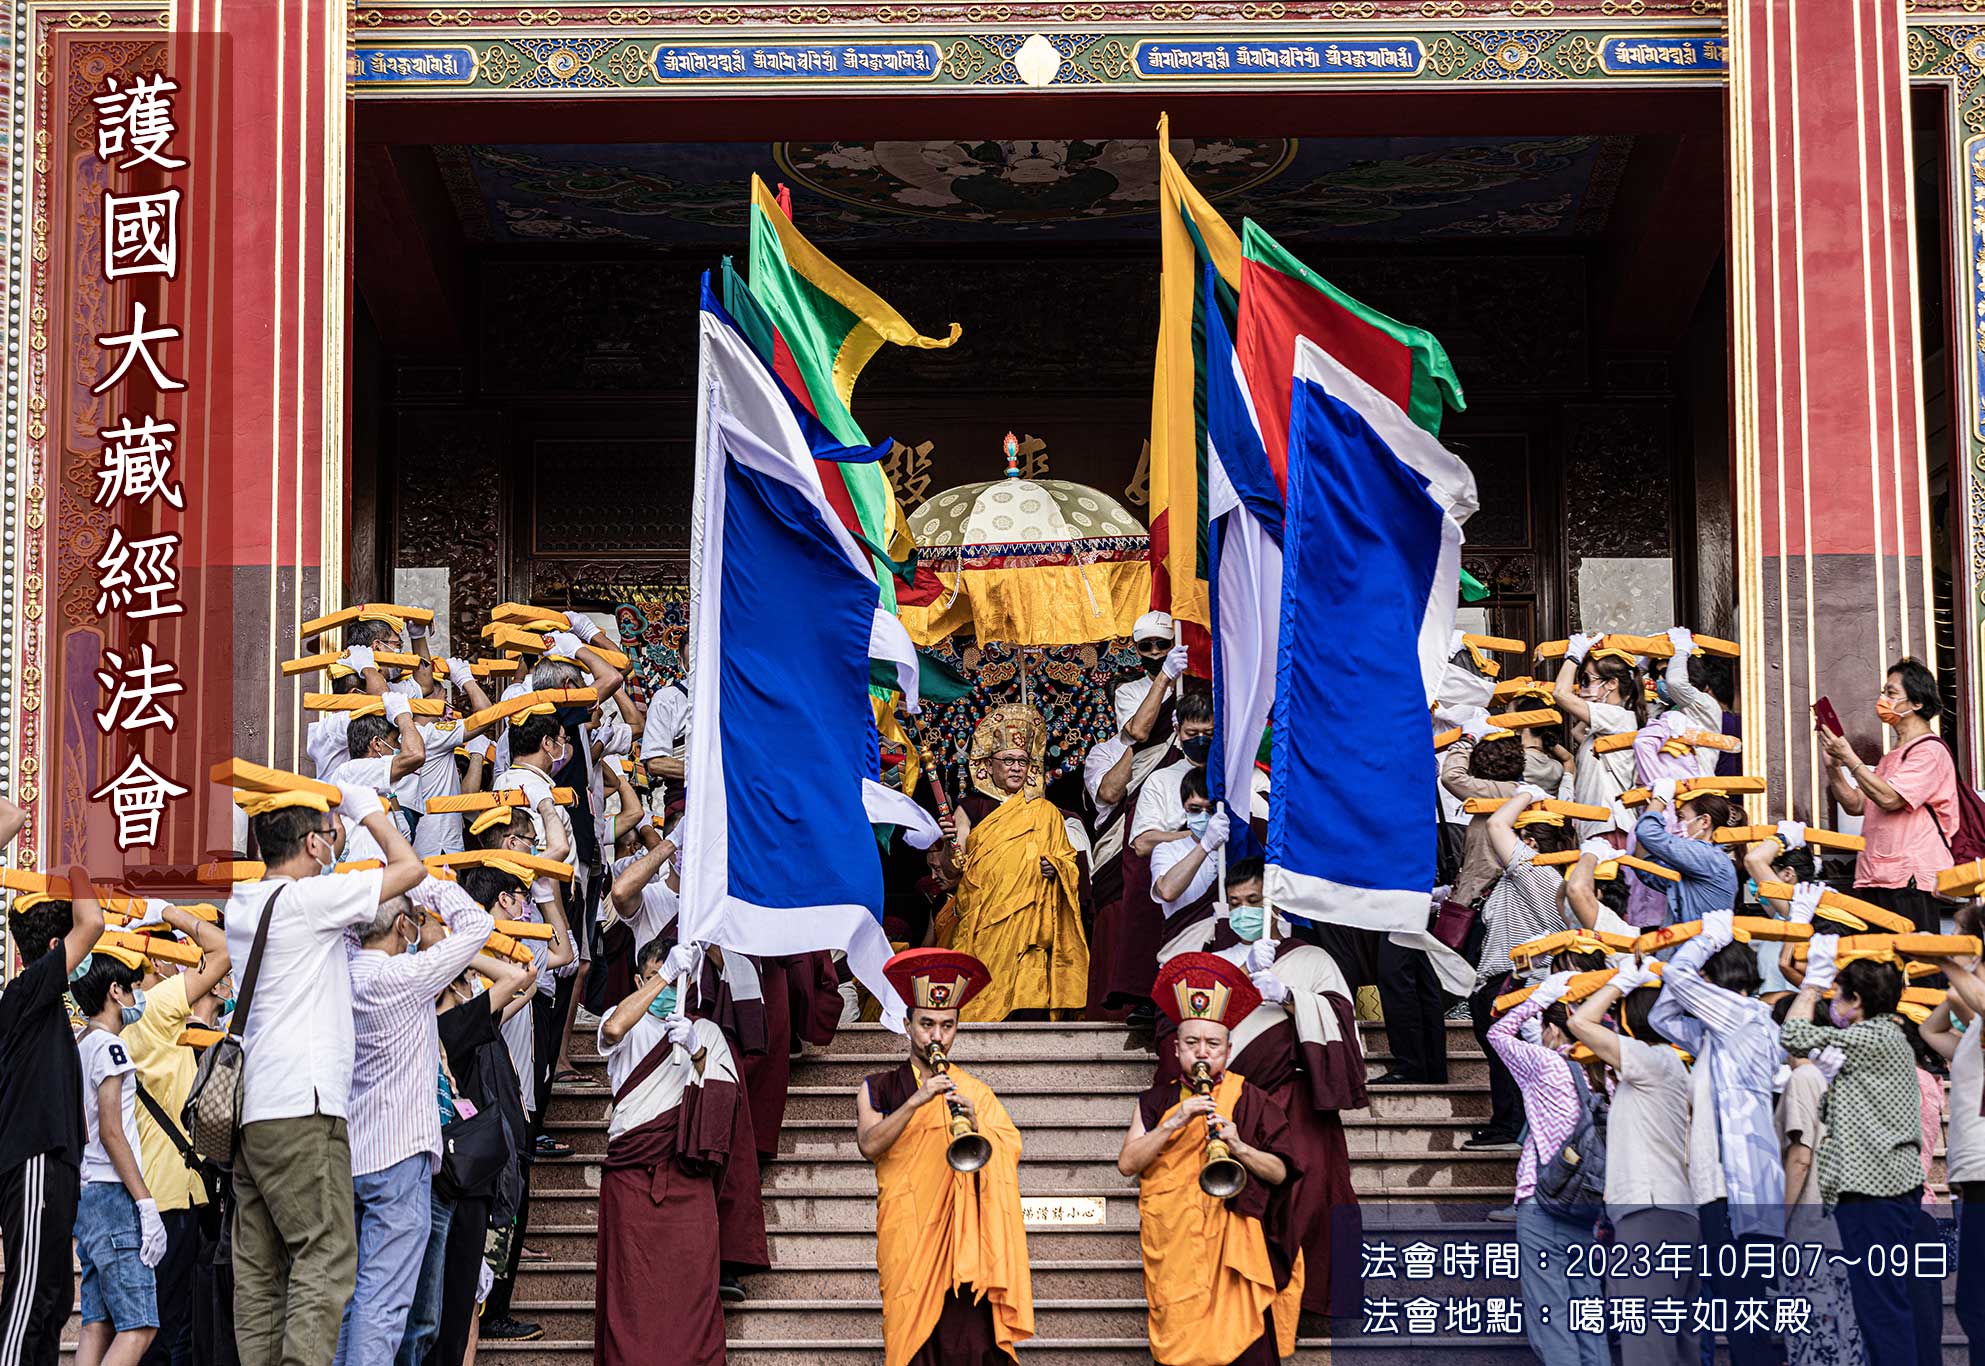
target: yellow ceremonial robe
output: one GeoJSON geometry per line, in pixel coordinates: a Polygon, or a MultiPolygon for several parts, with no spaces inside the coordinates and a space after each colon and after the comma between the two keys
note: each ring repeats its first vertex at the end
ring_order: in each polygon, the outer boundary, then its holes
{"type": "MultiPolygon", "coordinates": [[[[886,1366],[901,1366],[922,1348],[935,1328],[948,1295],[969,1287],[975,1301],[991,1300],[997,1343],[1011,1355],[1016,1342],[1034,1336],[1034,1313],[1017,1170],[1022,1138],[993,1091],[956,1064],[948,1071],[959,1092],[975,1106],[979,1131],[991,1145],[991,1159],[975,1173],[954,1172],[944,1157],[950,1139],[948,1107],[940,1097],[915,1111],[901,1136],[878,1161],[877,1261],[883,1305],[886,1366]]],[[[920,1069],[915,1074],[919,1085],[928,1073],[920,1069]]]]}
{"type": "MultiPolygon", "coordinates": [[[[1276,1306],[1279,1355],[1286,1356],[1294,1351],[1301,1278],[1290,1281],[1295,1293],[1279,1296],[1261,1221],[1233,1213],[1224,1203],[1199,1188],[1207,1130],[1203,1120],[1193,1120],[1177,1131],[1141,1177],[1139,1187],[1140,1234],[1151,1353],[1162,1366],[1228,1366],[1262,1336],[1265,1311],[1276,1306]]],[[[1246,1082],[1236,1073],[1227,1072],[1212,1093],[1217,1111],[1231,1119],[1246,1082]]]]}
{"type": "Polygon", "coordinates": [[[968,832],[965,866],[954,899],[959,918],[950,947],[979,958],[991,972],[992,981],[960,1011],[963,1021],[998,1021],[1021,1009],[1047,1009],[1069,1019],[1086,1004],[1089,960],[1077,896],[1079,868],[1059,810],[1048,800],[1014,793],[968,832]],[[1039,863],[1044,856],[1054,865],[1056,877],[1044,878],[1039,863]]]}

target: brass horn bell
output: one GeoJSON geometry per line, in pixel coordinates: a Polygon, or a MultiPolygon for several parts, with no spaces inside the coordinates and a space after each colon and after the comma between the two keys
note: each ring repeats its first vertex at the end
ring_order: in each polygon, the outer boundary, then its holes
{"type": "MultiPolygon", "coordinates": [[[[947,1096],[950,1136],[946,1151],[947,1164],[954,1170],[964,1173],[975,1172],[986,1165],[993,1153],[989,1141],[977,1131],[965,1110],[952,1097],[947,1096]]],[[[944,1074],[948,1072],[948,1058],[941,1048],[932,1043],[928,1053],[928,1062],[934,1072],[944,1074]]]]}

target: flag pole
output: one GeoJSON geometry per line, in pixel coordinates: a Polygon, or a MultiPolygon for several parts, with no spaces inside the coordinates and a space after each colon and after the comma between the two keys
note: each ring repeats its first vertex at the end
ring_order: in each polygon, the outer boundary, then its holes
{"type": "MultiPolygon", "coordinates": [[[[1215,851],[1216,865],[1217,891],[1219,902],[1224,907],[1227,903],[1227,877],[1226,842],[1215,851]]],[[[1227,804],[1224,798],[1216,804],[1216,809],[1220,814],[1227,815],[1227,804]]]]}

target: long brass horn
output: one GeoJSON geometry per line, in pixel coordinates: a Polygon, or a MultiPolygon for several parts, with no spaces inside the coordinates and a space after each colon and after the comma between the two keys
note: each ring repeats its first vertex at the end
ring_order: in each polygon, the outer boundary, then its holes
{"type": "MultiPolygon", "coordinates": [[[[1243,1191],[1248,1179],[1245,1167],[1232,1156],[1227,1143],[1216,1135],[1209,1115],[1208,1133],[1199,1185],[1204,1192],[1218,1199],[1228,1199],[1243,1191]]],[[[1192,1066],[1189,1082],[1192,1090],[1198,1095],[1210,1095],[1213,1087],[1210,1064],[1201,1059],[1192,1066]]]]}
{"type": "MultiPolygon", "coordinates": [[[[947,1164],[954,1170],[967,1173],[979,1170],[989,1161],[992,1151],[989,1141],[977,1132],[972,1119],[954,1097],[947,1095],[946,1099],[949,1116],[950,1138],[946,1151],[947,1164]]],[[[933,1071],[940,1074],[948,1073],[948,1059],[941,1047],[933,1043],[928,1050],[928,1062],[933,1071]]]]}

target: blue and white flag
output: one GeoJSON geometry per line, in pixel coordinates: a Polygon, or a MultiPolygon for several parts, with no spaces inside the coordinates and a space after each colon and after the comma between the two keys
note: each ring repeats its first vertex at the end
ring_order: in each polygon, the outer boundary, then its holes
{"type": "Polygon", "coordinates": [[[1459,587],[1461,524],[1476,508],[1475,481],[1467,466],[1389,400],[1305,337],[1298,340],[1294,367],[1272,759],[1275,794],[1269,829],[1265,892],[1276,907],[1306,917],[1383,931],[1425,931],[1436,870],[1427,816],[1436,809],[1436,775],[1427,713],[1445,661],[1459,587]]]}
{"type": "MultiPolygon", "coordinates": [[[[1206,308],[1205,364],[1208,461],[1209,572],[1215,729],[1206,771],[1210,798],[1227,804],[1235,819],[1228,855],[1234,860],[1260,852],[1250,829],[1254,765],[1274,696],[1282,575],[1283,506],[1226,320],[1217,306],[1206,308]]],[[[1209,264],[1205,269],[1208,298],[1217,298],[1217,278],[1209,264]]]]}
{"type": "Polygon", "coordinates": [[[881,972],[891,950],[881,923],[884,886],[871,818],[912,825],[911,843],[927,847],[936,830],[919,809],[878,783],[878,745],[868,693],[871,655],[908,662],[905,703],[914,711],[915,654],[899,622],[877,608],[878,587],[868,556],[849,535],[825,497],[815,458],[874,459],[881,450],[828,452],[802,424],[802,414],[715,299],[706,276],[699,322],[697,467],[691,533],[691,625],[694,661],[680,924],[681,939],[767,957],[844,949],[852,973],[883,1003],[885,1021],[899,1028],[904,1006],[881,972]]]}

